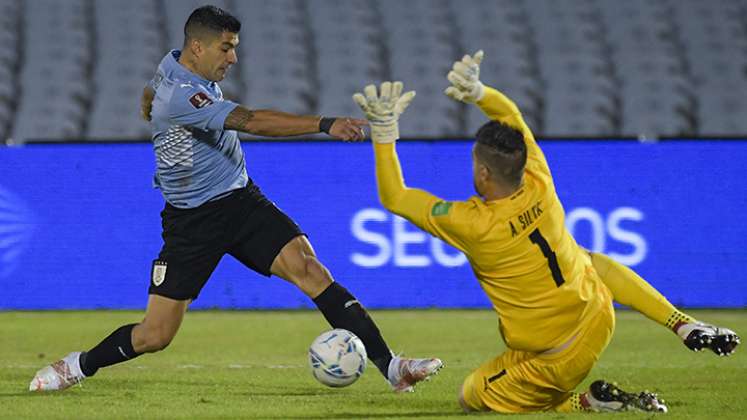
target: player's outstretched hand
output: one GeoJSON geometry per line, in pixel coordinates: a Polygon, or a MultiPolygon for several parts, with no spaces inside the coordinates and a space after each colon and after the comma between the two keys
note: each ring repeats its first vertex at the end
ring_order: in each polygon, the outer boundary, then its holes
{"type": "Polygon", "coordinates": [[[479,67],[484,55],[483,51],[479,50],[472,56],[465,54],[461,61],[457,61],[453,64],[453,68],[448,74],[447,79],[452,85],[445,89],[445,94],[453,99],[467,103],[475,103],[482,99],[484,95],[484,86],[479,79],[479,67]]]}
{"type": "Polygon", "coordinates": [[[380,91],[377,95],[377,90],[374,84],[367,85],[364,89],[364,94],[356,93],[353,95],[353,99],[362,109],[371,127],[371,138],[376,143],[393,143],[399,138],[398,121],[400,114],[402,114],[415,96],[415,91],[410,91],[403,94],[403,83],[398,81],[396,82],[383,82],[380,87],[380,91]]]}
{"type": "Polygon", "coordinates": [[[344,118],[336,118],[329,131],[329,135],[335,138],[341,139],[345,141],[362,141],[366,137],[363,128],[368,125],[368,121],[364,119],[344,118]]]}

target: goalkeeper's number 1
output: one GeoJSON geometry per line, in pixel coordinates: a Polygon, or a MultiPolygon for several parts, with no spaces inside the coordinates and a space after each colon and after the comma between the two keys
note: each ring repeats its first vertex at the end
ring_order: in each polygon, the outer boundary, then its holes
{"type": "Polygon", "coordinates": [[[558,264],[557,257],[554,251],[550,247],[546,239],[542,235],[537,227],[529,236],[531,242],[538,246],[547,260],[553,279],[555,282],[557,287],[559,287],[565,283],[562,273],[558,264]]]}

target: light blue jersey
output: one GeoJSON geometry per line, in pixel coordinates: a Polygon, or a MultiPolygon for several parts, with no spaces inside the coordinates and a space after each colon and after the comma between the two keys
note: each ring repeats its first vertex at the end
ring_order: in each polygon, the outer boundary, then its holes
{"type": "Polygon", "coordinates": [[[236,131],[224,129],[224,120],[238,104],[223,99],[222,91],[216,83],[202,78],[188,70],[178,62],[180,50],[172,50],[163,58],[150,85],[156,91],[152,105],[151,124],[153,145],[156,159],[155,187],[160,189],[166,201],[177,208],[194,208],[229,191],[245,187],[249,181],[246,170],[244,156],[236,131]]]}

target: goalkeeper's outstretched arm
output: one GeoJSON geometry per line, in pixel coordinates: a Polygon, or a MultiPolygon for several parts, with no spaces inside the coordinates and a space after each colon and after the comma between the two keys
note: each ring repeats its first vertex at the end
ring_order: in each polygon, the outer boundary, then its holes
{"type": "Polygon", "coordinates": [[[482,83],[479,78],[480,70],[480,64],[485,56],[481,49],[472,56],[466,54],[460,61],[456,61],[447,77],[451,85],[445,89],[445,94],[453,99],[463,102],[476,105],[492,120],[503,122],[519,130],[523,135],[527,148],[528,158],[538,159],[543,165],[547,166],[546,160],[531,131],[526,124],[517,105],[503,93],[482,83]]]}
{"type": "Polygon", "coordinates": [[[465,242],[462,234],[455,234],[454,229],[459,223],[454,216],[457,211],[452,211],[450,215],[443,216],[453,204],[457,208],[466,203],[447,203],[430,193],[421,189],[409,188],[405,184],[396,150],[395,143],[399,136],[398,125],[398,118],[415,95],[414,91],[402,94],[402,82],[384,82],[381,87],[381,95],[377,94],[375,85],[368,85],[362,94],[354,94],[354,100],[361,107],[369,121],[375,156],[377,186],[380,201],[385,208],[395,214],[407,219],[420,228],[456,247],[461,250],[465,250],[465,242]],[[446,209],[445,213],[440,211],[446,209]]]}
{"type": "Polygon", "coordinates": [[[422,229],[431,232],[428,228],[428,214],[435,204],[443,200],[428,192],[420,189],[410,188],[405,185],[400,164],[394,143],[386,144],[374,143],[376,175],[379,199],[383,206],[391,212],[409,220],[422,229]]]}
{"type": "Polygon", "coordinates": [[[371,128],[371,136],[374,147],[376,166],[376,174],[379,198],[383,206],[390,211],[408,219],[423,229],[425,223],[424,216],[438,198],[424,191],[409,188],[405,186],[401,168],[395,148],[395,142],[399,139],[398,121],[399,117],[415,96],[414,90],[402,94],[403,86],[402,82],[383,82],[380,88],[380,95],[374,85],[366,85],[363,94],[357,92],[353,97],[354,101],[359,105],[365,114],[371,128]]]}

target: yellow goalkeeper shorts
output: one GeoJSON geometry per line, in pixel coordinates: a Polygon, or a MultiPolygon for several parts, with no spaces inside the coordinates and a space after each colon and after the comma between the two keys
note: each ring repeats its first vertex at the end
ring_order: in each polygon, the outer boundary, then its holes
{"type": "Polygon", "coordinates": [[[588,374],[608,344],[614,331],[615,319],[611,295],[606,286],[602,285],[598,290],[605,295],[600,310],[589,318],[588,326],[570,339],[566,347],[559,350],[542,353],[509,350],[482,365],[465,379],[462,389],[464,403],[473,410],[513,413],[553,410],[569,398],[576,387],[588,374]]]}

